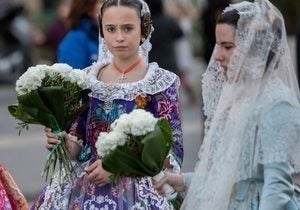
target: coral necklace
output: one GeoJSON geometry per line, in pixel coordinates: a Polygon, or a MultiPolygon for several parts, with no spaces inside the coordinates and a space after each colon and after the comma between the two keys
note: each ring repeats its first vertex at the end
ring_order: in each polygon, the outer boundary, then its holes
{"type": "Polygon", "coordinates": [[[127,68],[124,70],[120,69],[113,61],[113,65],[116,70],[122,74],[118,80],[120,81],[118,82],[124,82],[122,81],[126,80],[125,74],[131,71],[138,65],[139,65],[142,60],[140,57],[139,59],[127,68]]]}

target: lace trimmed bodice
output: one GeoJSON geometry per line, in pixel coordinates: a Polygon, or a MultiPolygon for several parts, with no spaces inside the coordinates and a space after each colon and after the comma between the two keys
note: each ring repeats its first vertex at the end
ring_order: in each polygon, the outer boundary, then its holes
{"type": "Polygon", "coordinates": [[[153,95],[157,93],[165,90],[175,83],[175,86],[178,88],[180,84],[178,77],[173,73],[169,71],[163,69],[158,67],[157,63],[150,63],[148,67],[147,72],[144,78],[140,80],[135,82],[125,83],[105,83],[97,79],[98,72],[105,65],[101,64],[96,63],[87,70],[90,77],[92,85],[92,93],[89,95],[104,101],[110,101],[116,99],[121,99],[129,101],[137,97],[135,96],[147,94],[153,95]]]}

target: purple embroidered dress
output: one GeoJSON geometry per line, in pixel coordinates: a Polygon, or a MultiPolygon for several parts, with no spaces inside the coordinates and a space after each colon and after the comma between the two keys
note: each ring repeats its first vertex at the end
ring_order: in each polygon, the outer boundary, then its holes
{"type": "MultiPolygon", "coordinates": [[[[82,161],[82,167],[92,163],[97,157],[95,146],[99,132],[103,132],[108,131],[110,124],[122,114],[130,112],[134,109],[138,108],[142,108],[153,113],[155,117],[162,117],[168,120],[171,124],[173,131],[173,145],[169,155],[170,161],[174,171],[179,173],[183,157],[183,147],[181,123],[179,113],[178,91],[180,82],[178,77],[171,72],[162,69],[155,63],[151,63],[144,78],[139,81],[131,83],[104,83],[98,80],[97,75],[99,70],[103,66],[95,64],[88,71],[92,84],[93,89],[90,95],[90,107],[86,112],[73,126],[73,134],[81,138],[84,142],[84,149],[80,155],[78,160],[82,161]]],[[[100,187],[86,181],[82,168],[78,167],[77,170],[78,179],[73,183],[65,184],[62,186],[57,178],[48,186],[44,190],[39,197],[32,209],[93,209],[97,210],[104,209],[110,210],[119,209],[149,209],[166,210],[173,209],[173,206],[167,201],[165,197],[159,196],[152,187],[151,177],[135,178],[124,178],[117,183],[113,183],[100,187]]]]}

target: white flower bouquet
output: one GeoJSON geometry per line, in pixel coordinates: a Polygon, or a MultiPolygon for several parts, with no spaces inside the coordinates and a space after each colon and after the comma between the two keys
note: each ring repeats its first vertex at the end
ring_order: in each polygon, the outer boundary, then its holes
{"type": "MultiPolygon", "coordinates": [[[[172,136],[171,127],[168,121],[162,118],[159,119],[154,117],[151,113],[141,109],[137,109],[128,114],[123,114],[116,120],[112,123],[110,132],[101,132],[96,143],[96,146],[98,154],[102,159],[102,165],[104,169],[112,173],[112,181],[123,177],[135,177],[150,176],[155,178],[162,175],[163,166],[172,144],[172,136]]],[[[169,185],[164,185],[166,196],[172,199],[176,196],[173,188],[169,185]]]]}
{"type": "MultiPolygon", "coordinates": [[[[20,125],[19,129],[28,128],[29,124],[39,124],[50,128],[62,138],[59,134],[63,131],[67,131],[71,124],[80,113],[86,109],[88,105],[87,100],[83,100],[90,91],[89,80],[85,72],[77,69],[73,69],[68,64],[55,64],[51,66],[45,65],[38,65],[31,67],[17,80],[16,85],[17,98],[18,104],[13,104],[8,107],[10,114],[18,120],[20,125]]],[[[65,171],[70,179],[71,178],[73,168],[71,162],[71,158],[67,149],[64,140],[62,143],[53,148],[49,155],[42,175],[46,175],[46,181],[48,178],[48,174],[51,168],[52,174],[53,174],[56,168],[57,161],[59,165],[59,171],[65,171]]]]}

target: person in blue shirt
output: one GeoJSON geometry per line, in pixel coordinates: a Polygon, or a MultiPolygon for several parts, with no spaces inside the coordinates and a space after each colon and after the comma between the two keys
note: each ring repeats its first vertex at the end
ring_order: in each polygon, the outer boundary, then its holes
{"type": "Polygon", "coordinates": [[[98,35],[98,24],[97,20],[99,12],[104,0],[72,0],[71,6],[68,19],[69,23],[70,30],[64,38],[60,44],[58,50],[58,59],[57,59],[59,63],[65,63],[75,68],[82,69],[89,66],[98,59],[99,36],[98,35]]]}

